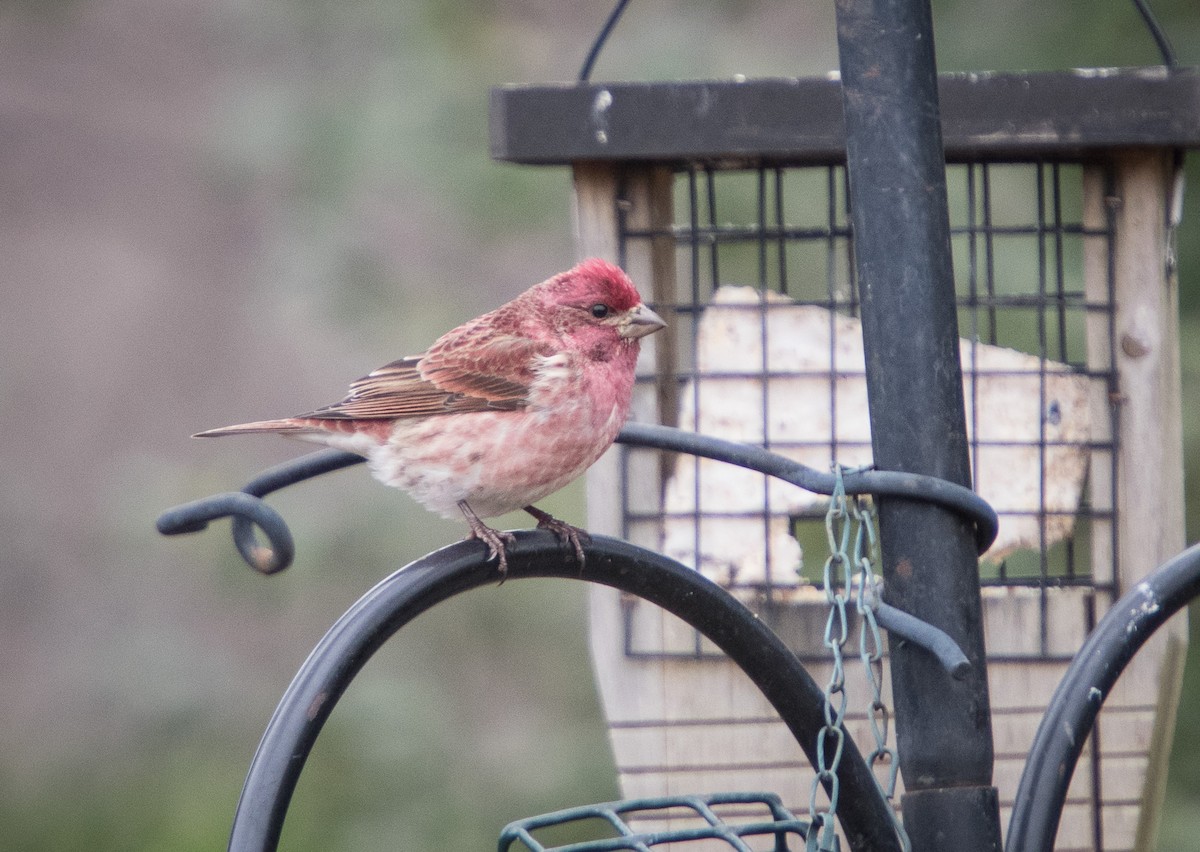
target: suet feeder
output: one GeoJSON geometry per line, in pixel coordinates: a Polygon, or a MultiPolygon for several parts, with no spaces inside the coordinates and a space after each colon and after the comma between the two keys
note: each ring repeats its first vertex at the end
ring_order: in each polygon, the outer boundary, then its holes
{"type": "MultiPolygon", "coordinates": [[[[1181,151],[1200,144],[1200,77],[1193,69],[942,75],[939,84],[965,404],[973,484],[1000,515],[1000,534],[980,565],[995,750],[995,781],[1005,824],[1036,729],[1062,673],[1090,631],[1115,600],[1184,545],[1178,317],[1173,238],[1181,203],[1181,151]]],[[[579,254],[607,256],[626,268],[671,327],[647,348],[634,418],[758,445],[816,467],[870,464],[871,441],[839,80],[828,78],[503,88],[492,95],[492,149],[501,161],[572,168],[579,254]]],[[[624,794],[633,797],[759,788],[775,790],[792,809],[807,803],[809,768],[800,750],[743,675],[691,629],[651,606],[605,588],[591,591],[591,646],[624,794]]],[[[670,555],[704,573],[750,604],[822,680],[829,664],[820,640],[827,608],[818,588],[826,498],[719,462],[620,446],[588,475],[589,527],[670,555]]],[[[1161,797],[1187,635],[1178,619],[1139,654],[1109,697],[1069,792],[1058,838],[1059,849],[1147,849],[1161,797]]],[[[868,718],[852,709],[846,726],[860,743],[868,734],[868,718]]],[[[938,429],[939,412],[929,411],[926,429],[938,429]]]]}

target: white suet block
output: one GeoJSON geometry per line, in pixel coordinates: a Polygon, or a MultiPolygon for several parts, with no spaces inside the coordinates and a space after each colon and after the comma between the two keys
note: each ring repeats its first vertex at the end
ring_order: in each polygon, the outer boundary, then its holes
{"type": "MultiPolygon", "coordinates": [[[[679,427],[722,438],[764,446],[819,470],[829,470],[832,460],[851,466],[870,464],[871,450],[861,325],[858,320],[747,287],[721,287],[704,313],[697,328],[696,354],[698,379],[687,382],[680,397],[679,427]]],[[[997,561],[1016,549],[1047,546],[1070,535],[1083,489],[1090,432],[1088,379],[1064,365],[1014,350],[962,340],[960,346],[975,489],[1001,514],[1000,534],[984,558],[997,561]]],[[[790,517],[822,507],[827,498],[716,460],[680,457],[665,489],[664,553],[725,584],[797,585],[801,552],[790,530],[790,517]]]]}

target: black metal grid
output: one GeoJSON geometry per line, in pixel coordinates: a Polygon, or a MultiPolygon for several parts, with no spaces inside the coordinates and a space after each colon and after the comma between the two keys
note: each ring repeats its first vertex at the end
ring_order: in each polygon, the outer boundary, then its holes
{"type": "MultiPolygon", "coordinates": [[[[1063,415],[1047,386],[1065,371],[1086,381],[1089,397],[1110,400],[1101,424],[1092,405],[1092,433],[1083,445],[1086,476],[1078,508],[1068,511],[1047,502],[1044,476],[1037,476],[1037,493],[1032,504],[996,506],[1002,524],[1031,523],[1032,541],[980,566],[984,585],[1032,587],[1039,590],[1040,657],[1070,655],[1050,647],[1047,592],[1056,587],[1076,587],[1114,596],[1116,565],[1093,565],[1093,553],[1116,553],[1115,374],[1113,370],[1113,217],[1109,211],[1085,225],[1083,163],[1055,161],[949,164],[947,174],[961,337],[969,342],[972,364],[986,344],[1034,355],[1019,367],[975,369],[964,363],[975,483],[986,488],[979,451],[997,453],[1021,443],[1039,468],[1066,443],[1047,434],[1063,415]],[[1015,378],[1038,397],[1038,435],[1018,441],[992,438],[976,403],[983,374],[1015,378]],[[1068,535],[1050,531],[1060,515],[1074,516],[1068,535]],[[1084,286],[1085,261],[1091,264],[1091,281],[1084,286]]],[[[846,173],[842,165],[724,169],[697,163],[676,167],[673,180],[674,221],[664,228],[631,227],[630,200],[622,194],[617,201],[620,260],[664,237],[674,242],[675,300],[658,299],[654,306],[675,329],[674,375],[663,376],[662,363],[643,382],[671,382],[684,407],[722,404],[710,394],[701,399],[696,329],[717,286],[740,285],[781,294],[795,304],[821,307],[841,316],[858,315],[846,173]]],[[[765,476],[763,505],[757,512],[763,539],[763,575],[744,583],[730,577],[729,585],[757,600],[765,610],[796,601],[795,566],[774,564],[768,539],[772,514],[765,476]]],[[[649,469],[633,461],[642,450],[625,450],[623,502],[625,537],[654,546],[651,530],[665,523],[663,504],[630,497],[629,484],[649,469]]],[[[870,452],[867,438],[834,440],[835,429],[820,442],[774,441],[769,427],[771,394],[763,391],[760,411],[748,412],[767,447],[785,454],[823,450],[828,460],[870,452]]],[[[794,515],[791,528],[805,550],[800,587],[818,582],[826,551],[822,505],[794,515]]],[[[673,463],[697,465],[695,504],[706,516],[738,514],[702,501],[698,460],[679,458],[673,463]]],[[[831,381],[823,400],[807,400],[805,406],[825,405],[831,425],[839,421],[838,397],[831,381]]],[[[739,378],[758,383],[786,376],[768,368],[764,347],[763,364],[739,378]]],[[[700,516],[693,511],[694,553],[705,553],[700,516]]],[[[627,653],[638,654],[637,625],[632,622],[627,632],[627,653]]],[[[757,302],[764,337],[774,303],[757,302]]],[[[836,327],[830,319],[830,348],[836,345],[836,327]]],[[[680,652],[702,654],[701,643],[680,652]]],[[[663,412],[666,423],[679,414],[663,412]]]]}

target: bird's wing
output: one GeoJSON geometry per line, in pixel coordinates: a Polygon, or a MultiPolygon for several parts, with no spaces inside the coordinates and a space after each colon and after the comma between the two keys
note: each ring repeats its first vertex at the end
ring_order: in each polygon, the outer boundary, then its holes
{"type": "Polygon", "coordinates": [[[389,363],[352,383],[349,395],[342,401],[302,416],[317,419],[397,419],[476,411],[515,410],[525,406],[532,381],[534,360],[543,353],[538,345],[526,339],[511,337],[500,337],[485,341],[475,341],[469,346],[435,346],[427,355],[408,357],[389,363]]]}

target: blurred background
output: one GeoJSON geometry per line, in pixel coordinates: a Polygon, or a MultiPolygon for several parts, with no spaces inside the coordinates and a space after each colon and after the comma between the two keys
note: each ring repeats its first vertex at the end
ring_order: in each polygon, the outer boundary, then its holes
{"type": "MultiPolygon", "coordinates": [[[[487,153],[487,91],[492,85],[572,80],[611,4],[524,0],[458,3],[424,0],[7,0],[0,7],[0,474],[0,821],[8,849],[177,850],[223,849],[243,776],[264,725],[295,670],[332,621],[380,577],[464,532],[353,468],[272,498],[297,534],[298,560],[287,573],[264,579],[241,564],[221,522],[206,535],[164,540],[152,525],[162,508],[241,484],[264,466],[298,455],[305,447],[270,437],[195,443],[186,436],[203,428],[302,411],[341,398],[348,381],[391,359],[422,350],[438,334],[573,263],[567,171],[493,164],[487,153]]],[[[283,838],[286,850],[488,849],[507,820],[618,795],[587,660],[580,584],[511,583],[465,595],[421,618],[379,652],[338,707],[304,774],[283,838]]],[[[594,72],[594,80],[822,74],[837,66],[832,3],[771,0],[646,0],[630,7],[594,72]]],[[[1157,64],[1160,57],[1129,2],[936,0],[940,70],[1007,70],[1157,64]]],[[[1200,190],[1192,189],[1179,238],[1191,541],[1200,531],[1200,190]]],[[[1160,850],[1200,849],[1200,651],[1188,666],[1160,850]]],[[[1200,19],[1193,0],[1157,0],[1154,5],[1184,64],[1200,64],[1200,19]]],[[[582,520],[582,490],[575,486],[542,505],[565,519],[582,520]]],[[[1191,159],[1192,187],[1200,186],[1200,156],[1191,159]]]]}

